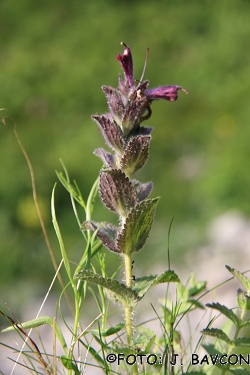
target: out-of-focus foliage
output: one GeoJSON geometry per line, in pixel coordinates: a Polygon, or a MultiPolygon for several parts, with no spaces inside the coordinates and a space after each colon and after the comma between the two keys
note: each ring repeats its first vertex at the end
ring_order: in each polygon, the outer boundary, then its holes
{"type": "MultiPolygon", "coordinates": [[[[181,92],[178,101],[173,103],[161,101],[152,104],[153,115],[146,125],[154,126],[151,158],[138,178],[144,181],[152,180],[154,184],[153,196],[161,195],[154,226],[148,244],[147,258],[152,262],[150,247],[158,247],[160,256],[166,249],[167,231],[171,218],[175,216],[171,244],[176,254],[197,246],[202,239],[206,222],[215,215],[235,207],[250,216],[249,140],[250,136],[250,47],[250,0],[244,0],[191,0],[124,1],[104,0],[79,1],[75,0],[44,0],[40,2],[32,0],[1,0],[0,5],[0,107],[8,108],[3,114],[16,120],[20,137],[31,159],[36,177],[38,193],[49,232],[55,251],[58,247],[52,228],[50,216],[50,194],[56,178],[54,170],[61,169],[59,158],[63,159],[71,175],[77,182],[86,198],[102,164],[92,153],[95,148],[103,146],[103,141],[89,115],[106,112],[106,100],[100,88],[102,84],[116,86],[120,66],[114,57],[123,50],[119,44],[122,40],[132,48],[135,65],[135,76],[140,79],[145,57],[146,46],[150,49],[145,78],[150,79],[150,87],[168,84],[179,84],[190,92],[187,96],[181,92]]],[[[34,279],[34,285],[48,282],[53,276],[53,270],[33,205],[30,179],[26,163],[14,137],[12,124],[9,120],[6,127],[0,126],[1,173],[0,194],[0,281],[3,292],[13,283],[34,279]]],[[[77,262],[83,248],[83,241],[72,213],[68,195],[59,185],[56,193],[58,217],[68,250],[77,262]]],[[[95,220],[104,219],[107,212],[97,207],[95,220]]]]}

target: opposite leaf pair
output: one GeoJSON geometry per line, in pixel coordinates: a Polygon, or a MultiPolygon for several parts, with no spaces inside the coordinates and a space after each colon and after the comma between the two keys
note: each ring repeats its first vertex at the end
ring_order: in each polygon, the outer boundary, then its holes
{"type": "Polygon", "coordinates": [[[149,81],[140,82],[136,86],[133,74],[133,62],[130,48],[125,45],[124,53],[117,56],[124,72],[124,81],[119,75],[118,89],[108,86],[103,86],[102,88],[107,98],[110,113],[99,116],[93,116],[107,144],[114,153],[109,153],[103,149],[97,148],[94,153],[102,159],[105,167],[100,173],[99,192],[104,205],[119,216],[119,228],[107,223],[85,222],[82,228],[97,230],[97,236],[108,249],[115,252],[130,254],[142,248],[148,236],[152,223],[157,203],[159,198],[147,199],[152,189],[152,182],[142,183],[131,178],[135,172],[144,166],[148,158],[152,128],[141,126],[142,122],[151,116],[151,110],[150,105],[152,101],[162,98],[174,102],[178,96],[178,90],[187,91],[178,86],[165,86],[154,89],[148,90],[149,81]]]}

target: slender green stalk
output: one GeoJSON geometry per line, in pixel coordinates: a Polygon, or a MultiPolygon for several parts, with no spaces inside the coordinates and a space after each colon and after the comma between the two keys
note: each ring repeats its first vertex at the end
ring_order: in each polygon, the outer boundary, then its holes
{"type": "Polygon", "coordinates": [[[133,332],[132,315],[133,311],[132,307],[128,306],[125,309],[125,323],[127,338],[128,345],[131,346],[133,345],[133,332]]]}
{"type": "MultiPolygon", "coordinates": [[[[78,333],[79,323],[80,314],[81,306],[81,300],[79,297],[79,293],[75,285],[74,291],[75,305],[75,309],[74,324],[72,338],[71,346],[69,352],[69,360],[73,360],[73,355],[75,343],[77,342],[78,333]]],[[[72,369],[69,369],[68,371],[68,375],[73,375],[72,369]]]]}
{"type": "MultiPolygon", "coordinates": [[[[125,323],[127,338],[127,342],[129,346],[133,346],[133,311],[132,307],[128,306],[125,309],[125,323]]],[[[128,288],[132,288],[132,260],[131,253],[125,253],[123,254],[124,258],[125,272],[125,277],[126,285],[128,288]]]]}
{"type": "MultiPolygon", "coordinates": [[[[125,315],[125,326],[128,346],[133,346],[134,344],[134,338],[133,317],[133,307],[129,306],[126,306],[124,311],[125,315]]],[[[129,288],[132,288],[132,280],[133,282],[132,273],[132,258],[131,253],[123,253],[124,257],[125,275],[126,286],[129,288]]],[[[132,367],[132,373],[133,375],[137,375],[138,373],[138,367],[136,362],[132,367]]]]}
{"type": "Polygon", "coordinates": [[[131,254],[124,253],[123,255],[124,257],[125,275],[126,286],[129,288],[132,288],[132,259],[131,254]]]}
{"type": "MultiPolygon", "coordinates": [[[[93,248],[90,236],[89,230],[93,230],[104,246],[114,253],[119,254],[124,258],[125,278],[127,297],[130,296],[131,302],[126,297],[123,302],[127,345],[132,351],[135,346],[133,319],[133,307],[135,302],[133,298],[137,293],[133,290],[132,255],[143,247],[150,231],[158,198],[152,199],[148,198],[153,186],[152,182],[143,183],[133,178],[134,173],[144,166],[148,158],[152,132],[153,128],[141,126],[141,123],[150,118],[152,112],[150,106],[154,100],[163,99],[173,102],[178,98],[178,90],[187,91],[179,86],[165,86],[148,90],[149,80],[142,81],[143,76],[138,84],[134,78],[132,53],[129,47],[123,43],[124,51],[116,57],[120,64],[124,74],[124,80],[120,75],[117,89],[103,84],[102,88],[108,101],[109,113],[92,116],[102,134],[106,144],[111,149],[112,154],[101,148],[95,149],[94,154],[102,159],[104,166],[99,173],[99,180],[94,185],[86,206],[86,220],[80,228],[87,230],[87,248],[75,271],[75,276],[83,267],[87,272],[90,267],[90,261],[93,254],[93,248]],[[118,226],[105,222],[98,223],[91,220],[92,204],[99,183],[99,194],[104,205],[119,216],[118,226]]],[[[138,368],[137,363],[131,367],[133,375],[138,375],[138,368]]],[[[92,277],[92,281],[98,283],[98,277],[92,277]]],[[[101,280],[106,285],[102,280],[107,276],[104,274],[101,280]]],[[[72,193],[76,194],[74,188],[72,193]]],[[[84,274],[82,271],[80,279],[84,274]]],[[[114,284],[111,289],[113,292],[114,284]]]]}

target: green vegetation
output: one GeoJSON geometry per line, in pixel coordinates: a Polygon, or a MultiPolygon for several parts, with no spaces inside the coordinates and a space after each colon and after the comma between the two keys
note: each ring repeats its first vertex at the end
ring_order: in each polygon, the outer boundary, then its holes
{"type": "MultiPolygon", "coordinates": [[[[40,204],[53,246],[58,247],[51,221],[50,208],[50,197],[56,177],[55,169],[60,169],[59,157],[62,159],[86,198],[101,166],[100,160],[92,154],[94,148],[102,141],[90,116],[99,108],[98,114],[106,112],[107,108],[100,86],[104,83],[117,86],[115,78],[121,69],[113,57],[122,51],[121,41],[125,42],[134,50],[135,77],[140,80],[146,48],[150,49],[146,75],[150,80],[150,88],[162,84],[178,84],[189,91],[189,95],[174,103],[160,101],[152,104],[154,116],[146,124],[154,127],[152,149],[154,160],[149,159],[147,166],[139,175],[141,181],[154,181],[154,196],[162,196],[147,247],[153,246],[166,253],[167,232],[171,219],[175,217],[171,235],[172,258],[182,251],[196,247],[204,238],[204,229],[210,218],[229,209],[238,209],[250,216],[249,195],[249,135],[250,58],[249,45],[250,25],[249,20],[250,2],[246,0],[225,0],[131,1],[97,0],[87,1],[45,0],[41,2],[30,0],[3,0],[0,4],[1,23],[0,76],[0,107],[8,109],[2,113],[16,120],[20,137],[30,157],[35,173],[40,204]],[[161,240],[155,240],[154,231],[161,240]]],[[[28,293],[26,281],[33,279],[32,289],[44,283],[46,288],[54,273],[32,201],[32,191],[27,165],[14,137],[12,122],[7,120],[7,126],[0,126],[1,173],[0,196],[0,280],[2,299],[19,282],[18,295],[22,289],[28,293]]],[[[69,254],[83,254],[82,236],[77,229],[68,196],[62,187],[58,186],[55,198],[58,219],[69,254]]],[[[108,215],[99,203],[94,216],[100,221],[108,215]]],[[[15,309],[14,301],[8,295],[8,303],[15,309]]],[[[20,304],[15,295],[16,304],[20,304]]]]}

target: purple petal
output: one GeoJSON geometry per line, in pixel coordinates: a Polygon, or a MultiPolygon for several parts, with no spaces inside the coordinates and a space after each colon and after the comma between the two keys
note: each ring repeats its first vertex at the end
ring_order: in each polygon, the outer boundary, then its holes
{"type": "Polygon", "coordinates": [[[130,48],[124,44],[125,48],[124,47],[124,52],[123,54],[119,54],[116,59],[119,61],[124,72],[125,78],[128,83],[129,87],[133,87],[134,86],[133,69],[133,65],[132,54],[130,48]]]}
{"type": "Polygon", "coordinates": [[[179,86],[175,85],[176,86],[163,86],[156,88],[145,90],[144,93],[149,101],[157,100],[159,99],[163,99],[171,101],[173,101],[177,100],[178,96],[178,90],[180,90],[184,91],[187,95],[188,91],[179,86]]]}

